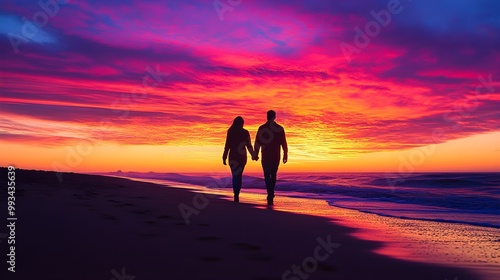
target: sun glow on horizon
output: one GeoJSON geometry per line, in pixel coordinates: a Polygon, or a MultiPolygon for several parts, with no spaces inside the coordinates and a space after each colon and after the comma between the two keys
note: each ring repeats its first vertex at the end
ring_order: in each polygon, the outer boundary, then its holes
{"type": "MultiPolygon", "coordinates": [[[[229,173],[228,166],[223,166],[221,158],[223,146],[194,146],[138,145],[116,145],[104,144],[94,145],[90,142],[82,142],[73,146],[57,147],[28,147],[18,144],[5,144],[5,155],[0,161],[1,166],[13,165],[19,168],[30,169],[38,169],[71,172],[112,172],[117,170],[142,172],[217,173],[229,173]],[[15,161],[8,161],[9,158],[15,158],[15,161]]],[[[280,172],[388,172],[393,173],[404,172],[500,172],[500,144],[497,140],[500,136],[500,132],[494,132],[455,140],[440,144],[434,144],[406,150],[390,151],[357,154],[349,157],[343,157],[317,158],[308,156],[301,152],[299,147],[290,146],[289,163],[280,165],[280,172]]],[[[253,161],[249,157],[245,172],[261,172],[260,163],[253,161]]]]}

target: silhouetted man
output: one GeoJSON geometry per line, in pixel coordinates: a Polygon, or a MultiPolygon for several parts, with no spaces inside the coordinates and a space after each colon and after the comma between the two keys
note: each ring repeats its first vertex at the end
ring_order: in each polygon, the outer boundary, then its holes
{"type": "Polygon", "coordinates": [[[277,173],[280,162],[281,152],[281,146],[284,153],[283,158],[283,163],[286,163],[288,159],[288,148],[284,128],[275,122],[276,112],[272,110],[267,112],[267,122],[259,127],[254,145],[255,151],[253,159],[257,161],[260,148],[262,148],[262,161],[261,161],[263,169],[265,182],[267,190],[267,200],[269,205],[273,205],[274,191],[276,183],[277,173]]]}

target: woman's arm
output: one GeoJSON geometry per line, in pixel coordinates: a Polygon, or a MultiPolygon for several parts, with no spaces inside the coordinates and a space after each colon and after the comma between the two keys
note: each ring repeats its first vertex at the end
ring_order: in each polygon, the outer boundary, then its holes
{"type": "Polygon", "coordinates": [[[225,144],[224,150],[222,158],[223,160],[223,164],[226,165],[227,165],[226,161],[228,156],[229,150],[229,131],[228,131],[225,144]]]}
{"type": "Polygon", "coordinates": [[[248,130],[247,133],[246,146],[253,160],[255,157],[255,153],[251,142],[251,138],[249,132],[248,134],[248,130]]]}

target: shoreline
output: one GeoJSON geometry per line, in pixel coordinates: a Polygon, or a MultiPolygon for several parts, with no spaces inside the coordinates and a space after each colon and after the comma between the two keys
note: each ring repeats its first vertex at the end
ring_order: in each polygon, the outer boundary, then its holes
{"type": "MultiPolygon", "coordinates": [[[[341,173],[337,176],[329,173],[319,173],[315,174],[305,173],[297,177],[297,173],[284,173],[278,181],[276,192],[289,197],[300,197],[314,199],[322,199],[329,202],[332,206],[359,211],[365,213],[372,213],[376,215],[403,219],[462,224],[500,229],[500,220],[498,216],[498,210],[494,211],[492,197],[486,202],[491,212],[466,210],[470,207],[477,208],[477,204],[481,205],[483,202],[477,200],[476,205],[463,205],[464,209],[454,209],[458,203],[451,203],[452,200],[433,200],[429,198],[421,203],[417,200],[401,202],[397,200],[398,194],[390,199],[384,199],[387,195],[395,192],[397,187],[404,191],[399,194],[405,200],[413,195],[419,196],[421,193],[411,194],[413,186],[394,186],[380,185],[380,181],[384,174],[378,173],[341,173]],[[356,194],[363,191],[368,186],[367,193],[363,194],[368,197],[374,196],[382,198],[382,200],[374,199],[364,200],[356,194]],[[371,181],[357,181],[350,179],[356,177],[367,178],[371,177],[371,181]],[[325,181],[325,175],[329,176],[338,181],[333,183],[325,181]],[[337,191],[329,192],[327,187],[332,184],[332,190],[337,188],[337,191]],[[306,185],[310,190],[299,190],[306,185]],[[319,176],[320,182],[317,182],[315,176],[319,176]],[[400,209],[403,211],[393,211],[393,209],[400,209]],[[353,202],[352,198],[359,199],[353,202]]],[[[230,180],[226,174],[204,173],[191,173],[187,174],[171,173],[147,173],[123,172],[123,174],[112,172],[97,174],[102,175],[115,176],[140,180],[141,179],[153,180],[157,179],[156,183],[170,182],[196,185],[213,189],[231,189],[230,180]]],[[[245,192],[256,192],[265,189],[261,174],[257,176],[251,175],[242,176],[245,192]]],[[[454,180],[454,178],[443,177],[439,180],[454,180]]],[[[446,192],[441,194],[445,197],[450,193],[446,192]]],[[[429,173],[421,173],[425,176],[429,176],[429,173]]],[[[458,184],[463,183],[457,178],[458,184]]],[[[461,199],[467,199],[462,194],[461,199]]],[[[408,180],[417,180],[412,177],[408,180]]],[[[463,190],[457,189],[460,194],[463,190]]]]}
{"type": "MultiPolygon", "coordinates": [[[[276,205],[272,206],[275,210],[321,217],[354,230],[352,236],[365,240],[379,242],[383,245],[374,251],[380,254],[397,259],[427,263],[436,263],[458,267],[467,267],[477,271],[488,279],[495,279],[500,273],[500,246],[498,236],[500,236],[500,229],[494,227],[453,222],[416,219],[387,216],[327,204],[322,198],[315,198],[280,196],[288,193],[277,191],[276,205]],[[304,205],[313,206],[314,210],[304,209],[304,205]]],[[[166,182],[171,185],[210,194],[224,195],[227,200],[232,200],[232,191],[228,189],[215,189],[204,186],[167,180],[145,179],[130,177],[123,177],[133,180],[153,183],[162,185],[166,182]]],[[[249,189],[243,189],[240,197],[240,201],[261,209],[266,209],[265,200],[265,190],[249,189]]]]}
{"type": "MultiPolygon", "coordinates": [[[[253,202],[251,196],[242,196],[242,203],[236,204],[217,195],[208,195],[195,191],[105,176],[65,173],[63,182],[59,183],[54,172],[17,170],[19,225],[17,229],[18,249],[18,273],[7,275],[8,279],[90,279],[113,278],[112,272],[125,272],[140,279],[222,279],[291,279],[301,276],[293,267],[302,267],[299,271],[314,279],[434,279],[488,279],[468,269],[451,266],[405,261],[373,253],[384,248],[381,242],[367,241],[355,236],[361,233],[351,228],[356,224],[343,225],[350,217],[328,218],[306,214],[312,204],[292,205],[298,202],[277,201],[277,205],[272,210],[253,202]],[[183,203],[198,211],[191,215],[191,221],[188,225],[178,208],[183,203]],[[301,209],[302,213],[284,212],[283,206],[301,209]],[[320,244],[322,249],[319,255],[314,254],[320,244]]],[[[2,242],[2,260],[5,256],[5,248],[2,242]]]]}

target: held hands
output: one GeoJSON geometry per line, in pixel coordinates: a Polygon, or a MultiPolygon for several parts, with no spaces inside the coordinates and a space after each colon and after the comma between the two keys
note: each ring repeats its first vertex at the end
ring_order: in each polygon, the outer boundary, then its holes
{"type": "MultiPolygon", "coordinates": [[[[257,154],[253,154],[252,156],[252,160],[257,161],[259,160],[259,158],[257,154]]],[[[288,160],[288,155],[284,155],[283,159],[283,163],[286,164],[288,160]]]]}
{"type": "Polygon", "coordinates": [[[257,153],[253,153],[252,156],[252,160],[257,161],[259,160],[258,154],[257,153]]]}
{"type": "Polygon", "coordinates": [[[227,159],[223,158],[223,165],[227,165],[226,160],[227,159]]]}

